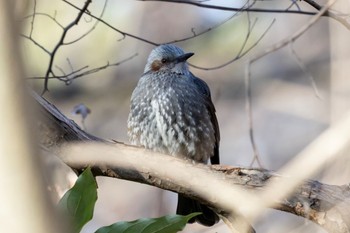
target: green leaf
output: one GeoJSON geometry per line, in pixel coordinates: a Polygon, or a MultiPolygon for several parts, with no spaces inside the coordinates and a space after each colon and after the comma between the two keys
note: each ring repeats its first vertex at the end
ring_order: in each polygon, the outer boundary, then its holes
{"type": "Polygon", "coordinates": [[[144,218],[129,222],[118,222],[109,226],[103,227],[97,230],[95,233],[174,233],[182,230],[190,219],[202,213],[192,213],[186,216],[176,215],[170,215],[158,218],[152,218],[148,219],[144,218]]]}
{"type": "Polygon", "coordinates": [[[92,174],[90,168],[87,168],[78,178],[74,186],[69,190],[65,194],[60,201],[58,205],[65,215],[70,217],[72,221],[73,228],[73,232],[78,233],[87,222],[92,219],[95,203],[97,199],[97,185],[95,179],[92,174]]]}

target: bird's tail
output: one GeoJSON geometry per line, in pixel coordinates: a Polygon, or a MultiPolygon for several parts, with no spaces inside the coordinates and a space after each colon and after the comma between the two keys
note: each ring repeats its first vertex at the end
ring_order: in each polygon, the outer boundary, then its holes
{"type": "Polygon", "coordinates": [[[187,215],[191,213],[198,212],[202,212],[202,214],[197,216],[196,216],[189,221],[189,223],[194,223],[196,220],[196,222],[205,226],[212,226],[218,222],[220,220],[217,214],[206,206],[201,204],[198,202],[189,198],[183,196],[179,194],[178,197],[178,202],[177,209],[176,213],[180,215],[187,215]]]}

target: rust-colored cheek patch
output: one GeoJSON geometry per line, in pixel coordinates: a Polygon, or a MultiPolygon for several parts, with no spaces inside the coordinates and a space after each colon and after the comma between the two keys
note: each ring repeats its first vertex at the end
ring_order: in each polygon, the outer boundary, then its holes
{"type": "Polygon", "coordinates": [[[151,65],[152,72],[153,71],[158,71],[162,66],[163,65],[161,61],[157,60],[155,60],[151,65]]]}

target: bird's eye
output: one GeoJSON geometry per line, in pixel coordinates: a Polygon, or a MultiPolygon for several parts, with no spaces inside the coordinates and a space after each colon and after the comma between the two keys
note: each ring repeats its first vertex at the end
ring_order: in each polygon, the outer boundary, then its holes
{"type": "Polygon", "coordinates": [[[167,59],[163,58],[161,61],[163,64],[167,62],[167,59]]]}

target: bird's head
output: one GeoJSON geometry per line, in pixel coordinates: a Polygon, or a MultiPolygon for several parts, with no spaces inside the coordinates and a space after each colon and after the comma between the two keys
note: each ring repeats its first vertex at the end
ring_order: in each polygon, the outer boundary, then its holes
{"type": "Polygon", "coordinates": [[[157,47],[153,49],[148,58],[145,68],[144,73],[148,72],[167,71],[167,70],[173,72],[180,74],[188,74],[189,70],[186,63],[187,59],[194,55],[194,53],[186,53],[180,48],[174,45],[170,44],[165,44],[157,47]]]}

